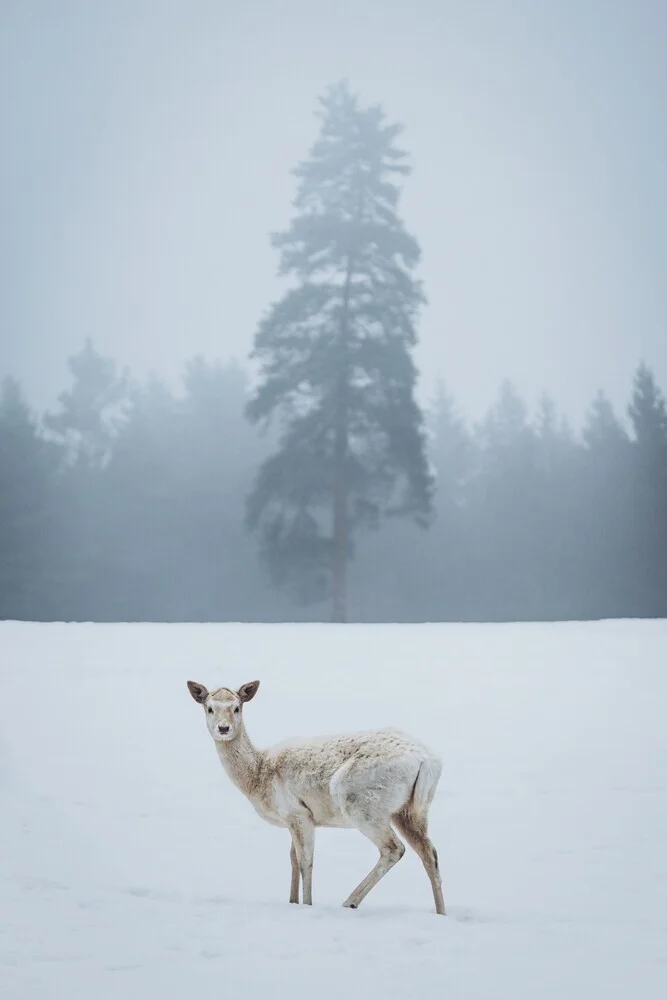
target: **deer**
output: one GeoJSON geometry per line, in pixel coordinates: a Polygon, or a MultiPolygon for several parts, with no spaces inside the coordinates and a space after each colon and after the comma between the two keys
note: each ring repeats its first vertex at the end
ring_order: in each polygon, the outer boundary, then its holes
{"type": "Polygon", "coordinates": [[[186,682],[192,698],[203,707],[206,723],[222,766],[234,785],[247,797],[259,816],[270,824],[287,829],[291,836],[291,875],[289,903],[298,904],[301,889],[303,905],[312,905],[312,882],[315,830],[319,827],[356,828],[380,850],[377,863],[342,904],[355,910],[383,877],[397,864],[406,851],[398,830],[420,858],[432,886],[436,914],[446,915],[437,852],[428,835],[428,813],[443,769],[439,757],[422,742],[396,729],[384,729],[281,743],[267,749],[256,748],[244,727],[243,708],[257,693],[260,681],[251,681],[234,690],[222,686],[210,692],[201,682],[186,682]]]}

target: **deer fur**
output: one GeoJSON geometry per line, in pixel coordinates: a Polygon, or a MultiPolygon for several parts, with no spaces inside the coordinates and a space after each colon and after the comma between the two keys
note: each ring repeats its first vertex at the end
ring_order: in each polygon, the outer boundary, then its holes
{"type": "Polygon", "coordinates": [[[298,903],[301,885],[303,904],[312,904],[312,877],[315,828],[320,827],[356,828],[375,844],[381,854],[377,863],[342,905],[355,909],[375,885],[401,858],[406,850],[396,831],[400,833],[420,857],[431,883],[437,914],[445,914],[437,852],[428,837],[427,816],[441,773],[441,762],[428,747],[407,734],[390,729],[283,743],[265,750],[254,747],[243,722],[243,706],[256,695],[260,681],[247,682],[236,691],[223,687],[209,693],[204,685],[190,681],[186,682],[194,700],[203,706],[206,722],[222,764],[233,783],[246,795],[259,815],[269,823],[289,829],[292,841],[290,852],[291,870],[290,903],[298,903]]]}

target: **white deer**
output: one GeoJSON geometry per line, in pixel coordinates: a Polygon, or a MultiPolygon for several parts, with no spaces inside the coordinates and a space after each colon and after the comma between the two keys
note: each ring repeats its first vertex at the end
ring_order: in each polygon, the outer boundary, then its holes
{"type": "Polygon", "coordinates": [[[427,815],[442,771],[439,758],[421,742],[399,731],[389,729],[280,744],[264,751],[253,746],[243,723],[243,705],[254,697],[259,687],[258,680],[244,684],[236,691],[222,687],[210,693],[203,684],[187,681],[192,698],[204,707],[206,722],[222,764],[234,784],[246,795],[259,815],[269,823],[289,829],[292,838],[290,903],[298,903],[301,879],[304,904],[312,904],[312,877],[315,827],[356,828],[375,844],[381,853],[378,862],[342,905],[355,909],[378,882],[402,857],[406,849],[393,830],[395,826],[420,857],[431,883],[437,914],[445,914],[437,852],[427,834],[427,815]]]}

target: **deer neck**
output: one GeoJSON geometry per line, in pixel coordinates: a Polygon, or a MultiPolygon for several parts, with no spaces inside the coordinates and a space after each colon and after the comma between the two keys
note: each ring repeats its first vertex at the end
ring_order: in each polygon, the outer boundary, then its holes
{"type": "Polygon", "coordinates": [[[223,742],[216,742],[216,749],[222,764],[233,783],[250,798],[257,787],[264,753],[253,745],[243,724],[234,740],[223,742]]]}

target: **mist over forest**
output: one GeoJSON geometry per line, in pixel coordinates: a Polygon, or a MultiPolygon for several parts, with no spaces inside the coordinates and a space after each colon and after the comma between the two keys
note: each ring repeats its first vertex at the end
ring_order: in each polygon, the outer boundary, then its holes
{"type": "MultiPolygon", "coordinates": [[[[331,613],[326,594],[275,585],[247,523],[246,500],[261,464],[275,447],[275,434],[253,429],[244,412],[251,395],[248,375],[240,365],[195,358],[186,364],[179,389],[171,391],[157,378],[140,383],[88,343],[70,362],[71,380],[54,412],[36,415],[12,380],[4,382],[0,406],[0,616],[7,619],[70,620],[329,620],[331,613]]],[[[548,397],[531,414],[509,382],[503,383],[484,420],[471,427],[444,385],[427,412],[429,458],[436,482],[432,523],[424,528],[395,517],[361,537],[350,564],[348,616],[358,621],[507,620],[667,615],[667,420],[664,397],[645,366],[629,378],[629,413],[616,414],[602,392],[592,400],[584,428],[571,429],[548,397]]]]}
{"type": "MultiPolygon", "coordinates": [[[[97,349],[93,333],[69,359],[69,380],[55,406],[37,411],[10,373],[2,385],[0,408],[0,617],[7,619],[125,621],[496,621],[655,617],[667,615],[667,404],[647,358],[627,372],[627,402],[619,413],[602,390],[592,397],[582,426],[571,427],[557,401],[544,394],[536,407],[526,405],[507,372],[498,371],[498,390],[481,419],[473,420],[458,406],[458,383],[441,370],[426,406],[420,397],[417,352],[421,316],[429,294],[421,276],[421,245],[403,220],[400,202],[412,169],[402,130],[379,104],[369,104],[344,80],[328,87],[317,101],[317,137],[293,171],[296,188],[289,225],[270,236],[282,290],[272,303],[260,303],[249,362],[192,354],[177,385],[163,380],[159,353],[150,377],[132,375],[122,359],[97,349]]],[[[490,328],[486,341],[503,339],[490,328]]],[[[488,359],[478,358],[480,378],[488,359]]]]}

